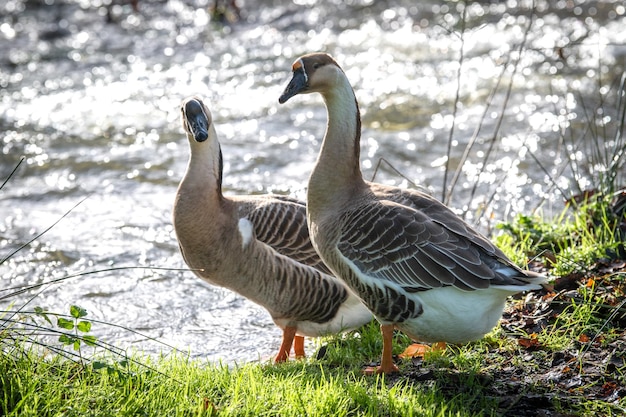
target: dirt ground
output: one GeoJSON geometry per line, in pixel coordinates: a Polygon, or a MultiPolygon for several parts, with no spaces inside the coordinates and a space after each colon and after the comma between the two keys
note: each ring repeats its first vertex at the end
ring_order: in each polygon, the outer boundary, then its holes
{"type": "Polygon", "coordinates": [[[602,416],[626,416],[626,262],[622,260],[604,260],[585,273],[575,273],[556,280],[553,291],[543,291],[526,294],[504,314],[501,324],[507,335],[517,340],[517,349],[508,351],[494,345],[486,354],[485,365],[481,371],[473,375],[462,374],[449,367],[441,367],[413,357],[413,368],[402,377],[421,383],[432,383],[452,397],[465,389],[475,390],[476,395],[487,396],[498,403],[497,415],[521,417],[549,416],[556,417],[587,415],[602,416]],[[565,349],[551,345],[558,338],[568,338],[565,349]],[[584,304],[586,308],[573,309],[574,304],[579,306],[584,304]]]}

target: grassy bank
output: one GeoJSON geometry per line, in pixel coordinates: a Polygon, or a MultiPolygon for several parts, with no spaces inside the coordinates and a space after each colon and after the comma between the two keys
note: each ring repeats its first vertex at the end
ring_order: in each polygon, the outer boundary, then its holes
{"type": "MultiPolygon", "coordinates": [[[[396,359],[402,372],[394,376],[364,377],[361,368],[379,360],[382,344],[376,323],[348,334],[319,340],[319,351],[315,358],[278,365],[260,363],[219,365],[190,360],[181,354],[153,358],[130,353],[92,336],[92,327],[113,325],[94,321],[78,306],[67,312],[47,312],[33,307],[36,301],[0,313],[0,416],[199,416],[206,415],[289,416],[316,415],[427,416],[620,416],[626,411],[626,192],[616,193],[626,157],[623,135],[626,106],[620,101],[616,140],[608,147],[593,141],[598,147],[589,165],[607,167],[596,181],[596,194],[582,193],[554,220],[526,214],[503,226],[496,242],[516,263],[551,275],[555,289],[521,295],[511,300],[499,326],[481,341],[416,358],[396,359]]],[[[396,334],[396,356],[411,342],[401,334],[396,334]]],[[[9,299],[23,289],[0,290],[0,299],[9,299]]]]}
{"type": "MultiPolygon", "coordinates": [[[[76,306],[66,314],[53,314],[38,310],[5,312],[0,322],[0,414],[6,416],[138,416],[264,415],[479,416],[618,416],[626,412],[626,266],[623,243],[624,217],[618,197],[579,206],[564,213],[556,222],[545,222],[541,218],[521,216],[505,226],[497,241],[516,261],[555,276],[554,290],[522,295],[510,302],[499,327],[481,341],[416,358],[397,359],[402,372],[393,376],[366,377],[361,374],[362,367],[378,360],[382,343],[375,323],[348,334],[320,340],[317,357],[280,365],[257,363],[225,366],[186,359],[182,354],[155,358],[126,354],[91,336],[92,323],[85,311],[76,306]],[[47,334],[46,343],[38,336],[47,334]]],[[[396,354],[400,354],[411,341],[397,333],[396,354]]]]}
{"type": "Polygon", "coordinates": [[[251,364],[234,367],[208,365],[179,358],[163,358],[152,361],[144,358],[143,362],[151,367],[130,365],[112,372],[97,370],[90,366],[84,367],[57,359],[47,360],[35,355],[25,355],[17,359],[4,356],[2,363],[2,380],[4,400],[3,413],[7,415],[34,416],[54,415],[77,416],[97,415],[144,416],[187,415],[283,415],[456,415],[456,411],[465,416],[464,405],[458,398],[447,407],[445,396],[435,390],[426,390],[412,384],[398,383],[390,385],[382,378],[363,378],[356,372],[315,362],[294,362],[279,366],[251,364]]]}

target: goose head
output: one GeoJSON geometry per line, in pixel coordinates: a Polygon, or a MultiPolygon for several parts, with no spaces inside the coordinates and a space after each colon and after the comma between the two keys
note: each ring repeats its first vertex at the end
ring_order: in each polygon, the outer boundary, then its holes
{"type": "Polygon", "coordinates": [[[197,142],[204,142],[209,137],[209,127],[212,122],[210,112],[200,98],[194,96],[184,100],[181,106],[182,120],[183,127],[189,137],[194,139],[197,142]]]}
{"type": "MultiPolygon", "coordinates": [[[[181,105],[181,121],[187,136],[191,152],[189,161],[189,165],[184,181],[187,185],[211,183],[217,191],[216,195],[221,196],[221,191],[223,163],[221,148],[213,122],[211,112],[199,97],[193,96],[184,99],[181,105]],[[206,182],[206,178],[211,178],[215,181],[206,182]]],[[[206,190],[211,189],[208,185],[206,190]]]]}
{"type": "Polygon", "coordinates": [[[298,94],[318,93],[326,93],[339,81],[341,77],[345,77],[342,70],[333,58],[329,55],[325,53],[313,53],[302,56],[295,61],[292,66],[292,78],[283,93],[279,99],[279,103],[284,103],[292,97],[298,94]]]}

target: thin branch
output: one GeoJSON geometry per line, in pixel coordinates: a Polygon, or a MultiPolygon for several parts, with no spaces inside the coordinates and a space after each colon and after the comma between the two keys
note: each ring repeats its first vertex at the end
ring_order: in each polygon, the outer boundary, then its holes
{"type": "Polygon", "coordinates": [[[23,162],[26,159],[24,158],[26,157],[22,156],[17,164],[5,180],[0,186],[0,190],[3,188],[16,172],[19,167],[23,162]]]}
{"type": "MultiPolygon", "coordinates": [[[[496,141],[501,129],[504,118],[504,114],[511,96],[515,76],[519,68],[523,51],[528,39],[535,17],[535,5],[533,1],[529,18],[529,22],[524,33],[523,38],[518,49],[518,54],[507,90],[505,96],[500,116],[497,121],[490,145],[483,159],[482,170],[486,169],[487,162],[494,148],[496,141]]],[[[473,200],[479,184],[479,179],[474,184],[470,193],[469,202],[473,200]]],[[[471,204],[468,204],[463,214],[464,216],[471,204]]],[[[480,178],[480,172],[478,177],[480,178]]]]}
{"type": "Polygon", "coordinates": [[[464,152],[456,169],[447,194],[444,204],[449,204],[453,194],[453,191],[461,175],[463,166],[477,140],[482,127],[497,91],[505,73],[507,65],[506,64],[502,66],[502,70],[496,82],[496,84],[492,89],[486,101],[486,105],[482,114],[479,120],[479,123],[465,148],[464,152]]]}
{"type": "Polygon", "coordinates": [[[454,103],[453,106],[452,121],[452,125],[450,129],[447,146],[446,155],[446,160],[443,180],[442,195],[441,201],[444,202],[447,200],[446,193],[449,169],[450,169],[450,163],[456,118],[460,100],[461,83],[462,69],[464,61],[464,44],[465,46],[464,35],[466,26],[467,12],[467,2],[464,0],[463,14],[462,12],[460,39],[461,44],[460,51],[459,63],[457,74],[457,85],[454,103]]]}
{"type": "Polygon", "coordinates": [[[388,161],[384,157],[380,157],[377,163],[370,181],[375,181],[376,176],[383,162],[389,166],[397,175],[404,179],[409,183],[415,188],[423,188],[407,177],[400,171],[396,168],[388,161]]]}
{"type": "Polygon", "coordinates": [[[0,292],[16,290],[14,293],[8,294],[0,297],[0,300],[6,299],[33,289],[50,284],[53,284],[73,278],[104,272],[109,272],[123,270],[129,270],[138,269],[151,270],[174,271],[202,271],[202,269],[177,268],[146,266],[121,266],[119,267],[113,267],[97,270],[79,272],[62,277],[27,286],[8,287],[0,290],[0,292]]]}
{"type": "Polygon", "coordinates": [[[77,203],[65,213],[51,225],[43,231],[21,246],[12,252],[0,261],[0,265],[5,262],[17,253],[23,249],[27,247],[33,242],[50,230],[73,211],[77,207],[85,201],[89,196],[85,197],[77,203]]]}
{"type": "MultiPolygon", "coordinates": [[[[92,323],[99,324],[124,330],[136,335],[157,343],[175,351],[181,353],[185,353],[174,346],[170,345],[155,338],[130,328],[126,326],[94,319],[88,319],[92,323]]],[[[5,321],[12,323],[21,323],[30,327],[48,329],[37,324],[26,323],[18,320],[10,319],[5,320],[0,318],[0,322],[5,321]]],[[[74,317],[66,314],[49,312],[45,312],[46,315],[71,319],[74,317]]],[[[105,343],[108,350],[122,350],[122,349],[106,342],[102,342],[105,343]]],[[[40,315],[43,313],[38,313],[34,311],[22,311],[22,314],[35,315],[40,315]]],[[[53,330],[56,334],[70,334],[64,332],[53,330]]],[[[10,313],[13,311],[0,311],[0,313],[10,313]]]]}
{"type": "Polygon", "coordinates": [[[582,373],[583,358],[584,356],[594,343],[598,337],[602,334],[602,332],[607,325],[615,318],[620,311],[626,304],[626,298],[621,301],[620,305],[614,306],[607,306],[614,309],[607,319],[603,323],[602,325],[585,347],[582,351],[579,357],[579,373],[582,373]]]}

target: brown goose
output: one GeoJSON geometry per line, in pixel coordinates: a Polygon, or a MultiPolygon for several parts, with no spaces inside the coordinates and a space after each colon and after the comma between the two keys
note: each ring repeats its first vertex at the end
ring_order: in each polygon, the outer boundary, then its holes
{"type": "Polygon", "coordinates": [[[394,326],[418,341],[461,343],[481,338],[495,326],[501,316],[507,296],[521,291],[539,289],[546,277],[518,268],[497,248],[440,202],[423,193],[364,181],[360,172],[359,147],[361,128],[360,113],[354,92],[344,72],[328,54],[314,53],[298,58],[292,66],[292,78],[279,100],[281,104],[297,94],[320,93],[327,108],[328,122],[321,150],[309,180],[307,196],[307,216],[312,243],[327,266],[352,289],[372,312],[380,323],[383,337],[383,353],[380,367],[366,371],[388,373],[398,371],[392,360],[392,335],[394,326]]]}
{"type": "Polygon", "coordinates": [[[372,315],[341,281],[331,275],[311,245],[306,224],[306,212],[304,203],[288,197],[275,195],[255,196],[223,196],[222,191],[222,155],[210,111],[198,97],[192,97],[183,101],[181,108],[183,126],[189,141],[191,152],[187,169],[177,191],[173,213],[173,224],[185,263],[203,280],[232,290],[267,309],[276,325],[283,329],[283,340],[275,362],[287,361],[295,337],[294,351],[297,357],[304,357],[304,336],[318,336],[353,329],[372,320],[372,315]]]}

